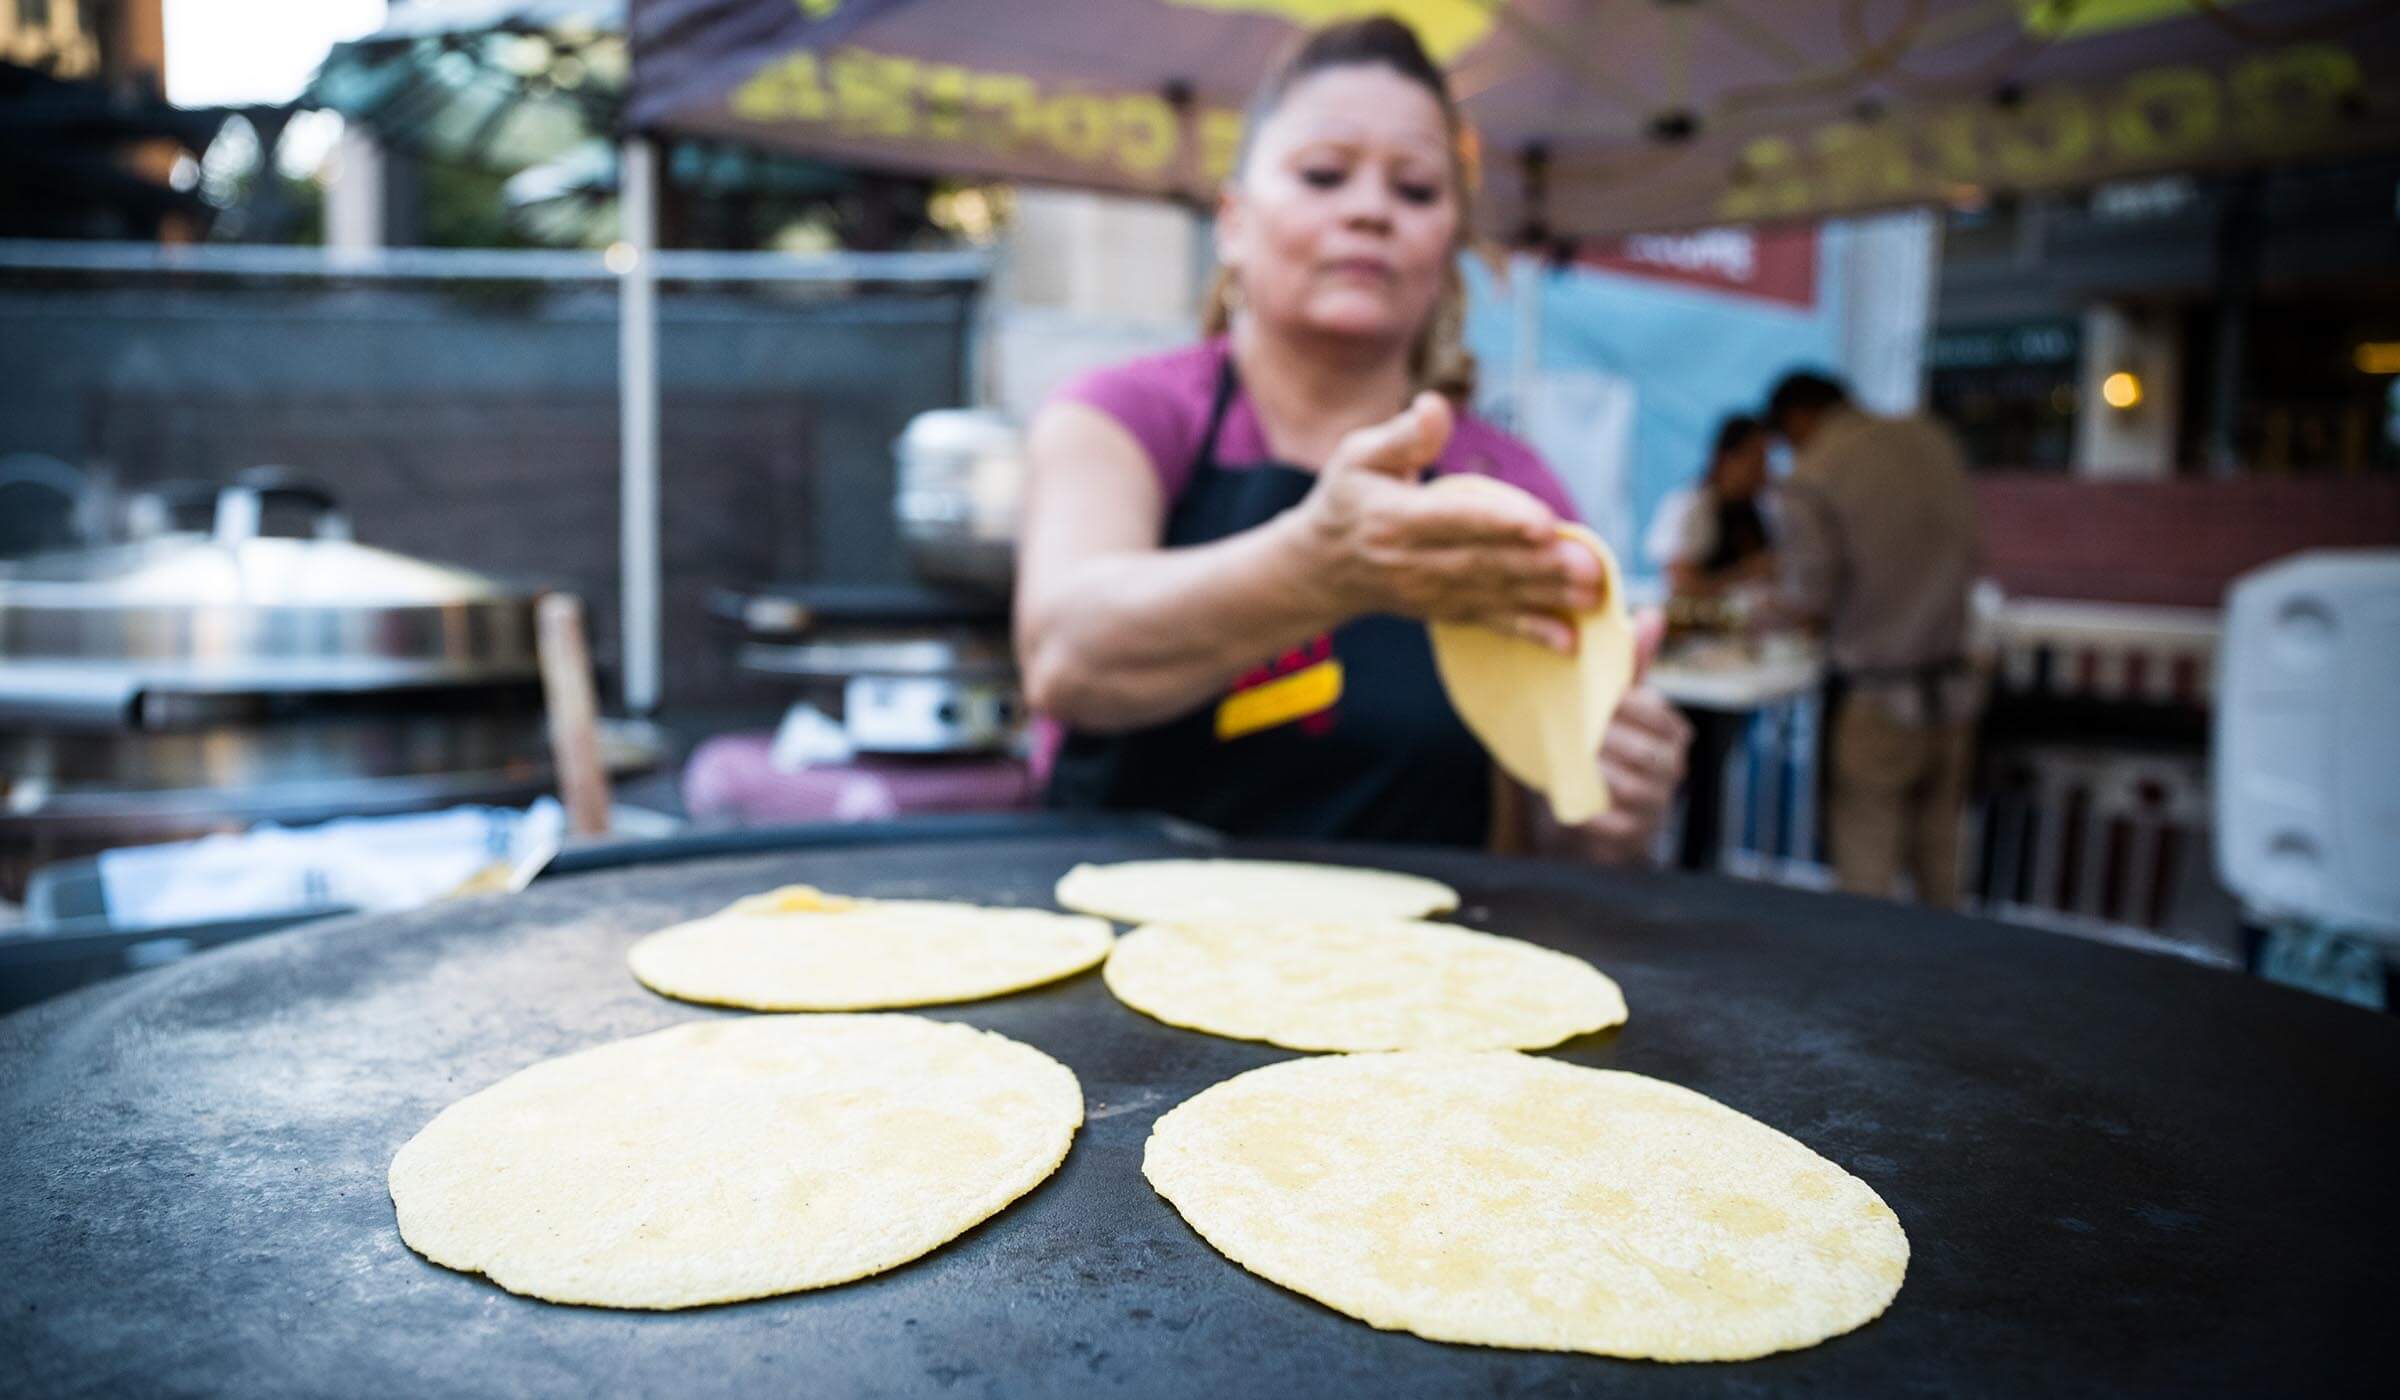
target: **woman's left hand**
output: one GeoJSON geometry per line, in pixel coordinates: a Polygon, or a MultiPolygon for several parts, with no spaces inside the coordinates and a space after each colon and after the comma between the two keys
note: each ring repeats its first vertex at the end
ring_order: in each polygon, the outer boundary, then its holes
{"type": "MultiPolygon", "coordinates": [[[[1637,682],[1620,703],[1604,736],[1600,762],[1610,801],[1609,810],[1579,826],[1561,830],[1560,836],[1578,855],[1610,864],[1648,860],[1658,834],[1670,815],[1675,794],[1685,776],[1692,726],[1655,688],[1637,682]]],[[[1637,677],[1646,672],[1665,634],[1664,616],[1653,608],[1636,618],[1637,677]]]]}

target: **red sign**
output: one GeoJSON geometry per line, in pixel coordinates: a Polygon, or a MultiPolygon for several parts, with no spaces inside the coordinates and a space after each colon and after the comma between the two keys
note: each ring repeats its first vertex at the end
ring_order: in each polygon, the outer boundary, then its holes
{"type": "Polygon", "coordinates": [[[1578,254],[1577,262],[1605,270],[1714,289],[1803,308],[1816,304],[1818,235],[1814,224],[1763,229],[1740,226],[1667,234],[1637,234],[1585,244],[1578,254]]]}

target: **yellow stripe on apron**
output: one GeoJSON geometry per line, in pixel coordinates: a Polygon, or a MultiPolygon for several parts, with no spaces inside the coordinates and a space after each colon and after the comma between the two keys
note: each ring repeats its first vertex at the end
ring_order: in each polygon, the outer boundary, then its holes
{"type": "Polygon", "coordinates": [[[1221,743],[1286,724],[1329,709],[1341,698],[1344,672],[1339,660],[1329,659],[1224,698],[1215,713],[1215,736],[1221,743]]]}

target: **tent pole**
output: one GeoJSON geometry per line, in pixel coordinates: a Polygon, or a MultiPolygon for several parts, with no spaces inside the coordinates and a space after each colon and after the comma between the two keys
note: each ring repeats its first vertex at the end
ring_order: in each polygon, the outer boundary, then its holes
{"type": "Polygon", "coordinates": [[[630,715],[645,716],[657,710],[661,690],[659,463],[659,392],[656,277],[657,205],[655,149],[647,138],[629,135],[621,144],[620,217],[622,241],[609,260],[620,276],[619,367],[621,462],[620,499],[620,571],[623,704],[630,715]]]}
{"type": "Polygon", "coordinates": [[[1521,435],[1530,430],[1542,331],[1544,262],[1539,253],[1519,253],[1510,258],[1509,268],[1514,314],[1512,318],[1513,337],[1510,373],[1509,429],[1521,435]]]}

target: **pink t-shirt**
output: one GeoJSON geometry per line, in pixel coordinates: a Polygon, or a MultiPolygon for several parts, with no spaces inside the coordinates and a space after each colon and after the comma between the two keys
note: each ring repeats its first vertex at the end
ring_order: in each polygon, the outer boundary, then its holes
{"type": "MultiPolygon", "coordinates": [[[[1189,482],[1229,347],[1222,335],[1188,347],[1087,373],[1058,390],[1053,399],[1084,404],[1108,415],[1126,429],[1144,450],[1170,506],[1189,482]]],[[[1566,521],[1580,518],[1567,491],[1530,446],[1472,414],[1461,414],[1435,469],[1438,474],[1477,473],[1528,490],[1566,521]]],[[[1273,459],[1247,391],[1237,387],[1216,443],[1216,463],[1227,470],[1258,466],[1273,459]]]]}

